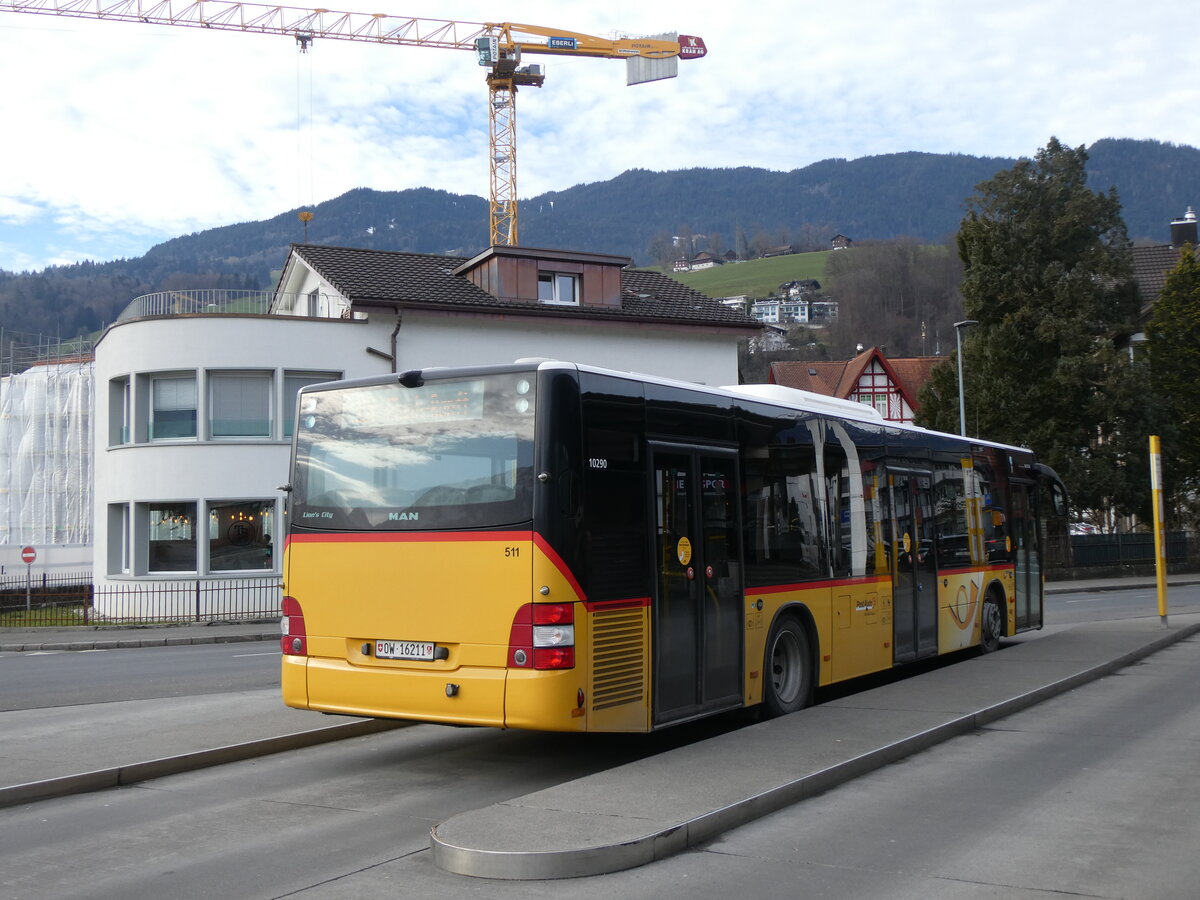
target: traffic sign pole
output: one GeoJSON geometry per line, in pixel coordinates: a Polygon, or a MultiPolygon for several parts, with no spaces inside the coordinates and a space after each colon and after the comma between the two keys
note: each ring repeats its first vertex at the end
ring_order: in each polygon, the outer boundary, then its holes
{"type": "Polygon", "coordinates": [[[21,552],[21,560],[27,564],[26,595],[26,612],[31,612],[31,575],[32,565],[36,560],[37,555],[35,547],[29,546],[23,546],[21,552]]]}

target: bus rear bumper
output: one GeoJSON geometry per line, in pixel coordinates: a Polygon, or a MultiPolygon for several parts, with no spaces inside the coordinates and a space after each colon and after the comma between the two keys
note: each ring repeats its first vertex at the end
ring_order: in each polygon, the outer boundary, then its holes
{"type": "Polygon", "coordinates": [[[409,719],[430,722],[503,727],[505,669],[477,667],[442,671],[423,671],[412,669],[359,667],[342,660],[315,657],[285,658],[282,679],[283,698],[286,705],[324,712],[363,717],[409,719]],[[296,659],[297,665],[288,665],[288,659],[296,659]]]}
{"type": "Polygon", "coordinates": [[[579,706],[580,680],[578,671],[544,672],[487,667],[466,667],[438,672],[412,669],[359,667],[337,659],[284,656],[281,677],[283,702],[290,707],[360,717],[408,719],[436,723],[562,731],[586,731],[588,722],[584,710],[579,706]]]}

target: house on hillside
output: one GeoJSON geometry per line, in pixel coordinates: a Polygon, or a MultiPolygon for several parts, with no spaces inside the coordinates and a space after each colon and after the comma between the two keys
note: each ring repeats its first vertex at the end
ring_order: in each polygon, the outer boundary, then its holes
{"type": "Polygon", "coordinates": [[[109,589],[129,589],[162,598],[154,614],[189,614],[204,586],[257,580],[265,591],[278,590],[283,495],[276,489],[286,476],[296,393],[304,384],[430,367],[512,362],[517,358],[548,357],[711,384],[737,383],[737,341],[758,335],[762,327],[738,309],[717,302],[659,273],[629,270],[624,256],[497,246],[470,258],[293,244],[275,293],[219,297],[215,292],[180,292],[137,298],[103,335],[95,348],[94,577],[99,605],[109,589]],[[156,593],[157,586],[182,584],[186,590],[156,593]]]}
{"type": "Polygon", "coordinates": [[[792,323],[808,323],[810,319],[810,301],[800,298],[791,299],[769,298],[754,301],[751,307],[751,313],[755,319],[767,325],[774,325],[792,323]]]}
{"type": "Polygon", "coordinates": [[[821,290],[821,286],[819,281],[815,279],[792,280],[779,285],[778,292],[781,296],[791,298],[810,297],[821,290]]]}
{"type": "Polygon", "coordinates": [[[764,325],[759,336],[748,340],[748,351],[752,354],[760,352],[779,352],[789,350],[791,346],[787,339],[787,329],[777,325],[764,325]]]}
{"type": "Polygon", "coordinates": [[[708,251],[701,251],[692,258],[690,262],[690,269],[694,271],[707,269],[716,267],[724,264],[724,259],[719,256],[708,251]]]}
{"type": "Polygon", "coordinates": [[[826,324],[837,321],[839,313],[839,304],[837,300],[825,299],[821,300],[814,300],[809,303],[809,321],[815,324],[826,324]]]}
{"type": "Polygon", "coordinates": [[[910,424],[918,408],[917,397],[920,389],[929,378],[934,366],[945,359],[941,357],[922,357],[903,359],[888,359],[880,348],[873,347],[846,361],[824,362],[773,362],[767,379],[772,383],[866,404],[874,408],[888,421],[910,424]]]}
{"type": "Polygon", "coordinates": [[[853,244],[853,240],[844,234],[838,233],[831,240],[831,248],[835,250],[849,249],[853,244]]]}

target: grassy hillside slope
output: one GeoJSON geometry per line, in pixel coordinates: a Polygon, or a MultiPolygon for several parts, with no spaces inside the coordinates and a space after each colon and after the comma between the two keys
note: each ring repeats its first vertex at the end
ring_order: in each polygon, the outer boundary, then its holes
{"type": "Polygon", "coordinates": [[[779,285],[788,281],[814,279],[820,281],[823,289],[828,289],[824,273],[826,259],[832,251],[818,251],[727,264],[715,268],[691,272],[667,273],[680,282],[711,297],[723,297],[745,295],[755,298],[763,298],[776,292],[779,285]]]}

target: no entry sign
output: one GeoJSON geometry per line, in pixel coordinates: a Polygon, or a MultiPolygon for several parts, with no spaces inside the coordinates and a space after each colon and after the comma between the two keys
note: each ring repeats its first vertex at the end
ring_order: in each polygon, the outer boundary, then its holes
{"type": "Polygon", "coordinates": [[[36,561],[37,556],[35,548],[31,546],[24,546],[21,551],[21,560],[27,564],[31,564],[36,561]]]}

